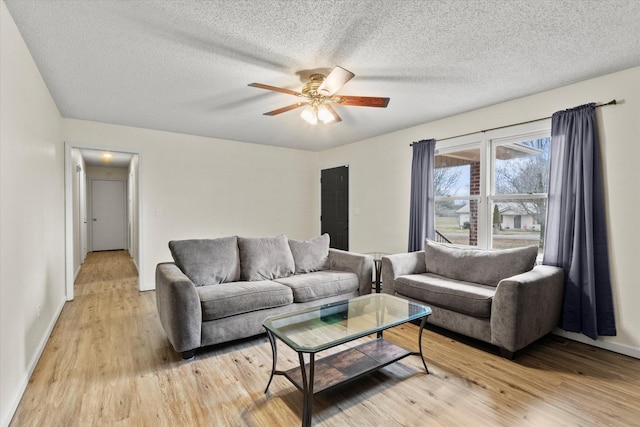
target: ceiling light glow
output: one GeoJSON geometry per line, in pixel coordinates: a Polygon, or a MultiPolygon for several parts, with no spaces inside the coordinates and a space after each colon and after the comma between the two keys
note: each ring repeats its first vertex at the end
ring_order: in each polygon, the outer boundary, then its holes
{"type": "Polygon", "coordinates": [[[312,125],[316,125],[318,121],[318,118],[317,111],[316,107],[309,105],[302,111],[301,116],[303,120],[312,125]]]}
{"type": "Polygon", "coordinates": [[[325,124],[331,123],[335,119],[333,115],[329,110],[326,105],[320,105],[317,110],[317,115],[318,119],[322,121],[325,124]]]}

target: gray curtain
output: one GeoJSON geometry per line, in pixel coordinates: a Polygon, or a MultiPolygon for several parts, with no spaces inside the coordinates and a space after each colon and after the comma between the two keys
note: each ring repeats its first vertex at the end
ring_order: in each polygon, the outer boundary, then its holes
{"type": "Polygon", "coordinates": [[[595,112],[595,104],[588,104],[568,110],[556,112],[552,117],[549,195],[545,239],[544,264],[559,266],[565,270],[565,290],[561,328],[568,331],[579,332],[595,340],[599,335],[616,336],[616,331],[610,279],[601,164],[597,135],[595,112]]]}
{"type": "Polygon", "coordinates": [[[409,229],[408,251],[412,252],[424,249],[425,237],[433,239],[435,235],[434,206],[434,167],[435,139],[430,139],[412,143],[413,153],[411,176],[410,210],[409,229]]]}

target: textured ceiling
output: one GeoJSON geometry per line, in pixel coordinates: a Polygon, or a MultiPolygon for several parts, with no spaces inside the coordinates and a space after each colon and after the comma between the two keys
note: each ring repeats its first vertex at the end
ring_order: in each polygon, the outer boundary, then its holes
{"type": "Polygon", "coordinates": [[[5,0],[63,116],[82,119],[308,150],[322,150],[601,75],[640,65],[640,1],[528,0],[479,1],[245,0],[191,1],[5,0]],[[391,97],[388,108],[335,106],[343,121],[337,124],[312,126],[300,120],[300,108],[271,118],[262,113],[297,102],[293,96],[246,86],[252,81],[299,91],[312,70],[329,70],[337,64],[357,74],[338,94],[391,97]]]}

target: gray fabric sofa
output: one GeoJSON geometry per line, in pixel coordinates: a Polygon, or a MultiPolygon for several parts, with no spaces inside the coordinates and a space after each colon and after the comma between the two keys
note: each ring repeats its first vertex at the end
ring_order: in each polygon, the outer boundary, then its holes
{"type": "Polygon", "coordinates": [[[195,350],[202,347],[265,333],[262,323],[268,316],[347,299],[371,292],[371,282],[373,263],[373,257],[329,248],[329,236],[325,234],[308,241],[289,240],[286,236],[251,238],[234,236],[214,239],[172,241],[168,244],[175,262],[158,263],[156,270],[156,301],[159,318],[171,344],[185,359],[193,357],[195,350]]]}
{"type": "Polygon", "coordinates": [[[515,352],[552,331],[559,323],[563,298],[564,273],[561,268],[534,264],[538,251],[536,246],[501,250],[483,250],[438,243],[427,239],[424,251],[392,255],[382,258],[382,292],[421,302],[431,307],[433,313],[428,319],[428,323],[498,346],[505,357],[512,358],[515,352]]]}

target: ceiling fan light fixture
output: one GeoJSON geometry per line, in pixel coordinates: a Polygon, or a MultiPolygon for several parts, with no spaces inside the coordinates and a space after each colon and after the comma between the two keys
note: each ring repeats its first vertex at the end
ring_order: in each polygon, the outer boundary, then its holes
{"type": "Polygon", "coordinates": [[[250,86],[296,96],[305,100],[288,106],[270,111],[262,114],[269,116],[273,116],[302,107],[304,107],[300,117],[311,125],[317,125],[319,121],[324,124],[336,123],[343,121],[331,104],[350,106],[375,107],[386,108],[390,98],[336,95],[337,91],[346,83],[354,77],[353,73],[337,65],[327,76],[320,74],[310,74],[308,82],[304,84],[300,92],[288,89],[257,83],[251,83],[250,86]]]}
{"type": "Polygon", "coordinates": [[[317,109],[317,118],[323,122],[325,124],[331,123],[336,119],[333,115],[325,105],[320,105],[317,109]]]}
{"type": "Polygon", "coordinates": [[[310,106],[305,107],[301,114],[302,119],[306,121],[308,123],[312,125],[316,125],[318,121],[318,113],[316,107],[314,106],[308,105],[310,106]]]}

